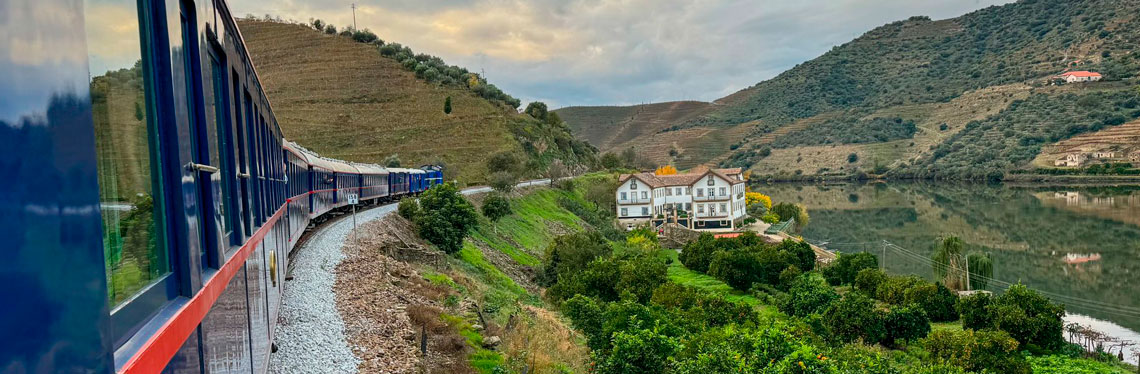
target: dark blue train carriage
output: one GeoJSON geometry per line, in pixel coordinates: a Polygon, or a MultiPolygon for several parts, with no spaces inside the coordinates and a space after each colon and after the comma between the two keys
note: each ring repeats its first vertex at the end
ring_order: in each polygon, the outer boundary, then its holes
{"type": "Polygon", "coordinates": [[[289,252],[312,219],[347,205],[347,194],[359,194],[362,200],[388,199],[421,191],[434,182],[429,172],[404,169],[396,173],[374,165],[356,165],[325,158],[285,141],[230,11],[222,0],[100,0],[81,5],[79,0],[13,0],[6,3],[0,22],[6,40],[21,40],[23,54],[0,53],[0,176],[10,183],[0,184],[0,237],[6,238],[0,276],[6,286],[2,298],[15,301],[0,309],[0,323],[7,339],[0,339],[0,368],[14,372],[265,373],[289,252]],[[88,13],[127,15],[123,17],[84,17],[88,13]],[[413,188],[413,177],[425,181],[413,188]]]}

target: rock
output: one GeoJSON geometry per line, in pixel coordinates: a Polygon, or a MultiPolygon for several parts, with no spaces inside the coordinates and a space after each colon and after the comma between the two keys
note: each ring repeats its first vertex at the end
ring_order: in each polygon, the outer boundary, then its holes
{"type": "Polygon", "coordinates": [[[473,325],[472,324],[472,329],[480,331],[481,331],[485,328],[481,325],[477,324],[473,325]]]}
{"type": "Polygon", "coordinates": [[[489,349],[493,348],[497,346],[501,343],[501,339],[499,337],[495,336],[491,336],[484,339],[483,340],[483,345],[484,347],[489,349]]]}

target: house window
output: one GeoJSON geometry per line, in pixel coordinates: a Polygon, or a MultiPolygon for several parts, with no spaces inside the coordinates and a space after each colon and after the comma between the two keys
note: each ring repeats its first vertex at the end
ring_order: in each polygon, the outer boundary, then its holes
{"type": "Polygon", "coordinates": [[[621,200],[627,200],[627,192],[621,192],[620,197],[621,200]]]}
{"type": "Polygon", "coordinates": [[[649,215],[649,211],[648,207],[642,207],[642,214],[643,216],[647,216],[649,215]]]}
{"type": "Polygon", "coordinates": [[[672,194],[672,193],[671,189],[666,189],[665,192],[666,192],[666,196],[671,196],[672,194]]]}
{"type": "Polygon", "coordinates": [[[711,187],[707,189],[707,193],[709,197],[714,197],[715,195],[715,189],[711,187]]]}
{"type": "Polygon", "coordinates": [[[708,205],[709,211],[709,213],[716,213],[716,208],[715,204],[710,204],[708,205]]]}
{"type": "Polygon", "coordinates": [[[626,208],[621,208],[620,213],[621,216],[623,217],[628,216],[628,209],[626,208]]]}
{"type": "Polygon", "coordinates": [[[645,191],[641,191],[641,198],[643,199],[647,199],[648,197],[648,193],[645,191]]]}
{"type": "Polygon", "coordinates": [[[698,203],[697,208],[698,213],[704,213],[704,206],[703,204],[699,204],[698,203]]]}
{"type": "Polygon", "coordinates": [[[692,208],[691,203],[685,203],[685,209],[686,211],[690,211],[692,208]]]}
{"type": "Polygon", "coordinates": [[[635,180],[631,180],[630,187],[631,190],[636,190],[637,188],[637,181],[635,180]]]}
{"type": "Polygon", "coordinates": [[[676,188],[675,189],[675,194],[678,195],[682,195],[682,188],[678,187],[676,188]]]}
{"type": "Polygon", "coordinates": [[[701,189],[697,189],[697,197],[702,197],[704,196],[703,191],[705,191],[701,189]]]}
{"type": "Polygon", "coordinates": [[[709,186],[713,186],[715,183],[714,179],[712,175],[709,175],[707,179],[707,185],[709,186]]]}
{"type": "Polygon", "coordinates": [[[728,212],[727,207],[725,203],[721,203],[720,206],[720,211],[723,212],[728,212]]]}
{"type": "Polygon", "coordinates": [[[685,187],[685,193],[686,195],[690,195],[692,194],[691,189],[691,187],[685,187]]]}
{"type": "Polygon", "coordinates": [[[727,196],[727,190],[725,187],[720,187],[719,189],[721,197],[722,196],[727,196]]]}

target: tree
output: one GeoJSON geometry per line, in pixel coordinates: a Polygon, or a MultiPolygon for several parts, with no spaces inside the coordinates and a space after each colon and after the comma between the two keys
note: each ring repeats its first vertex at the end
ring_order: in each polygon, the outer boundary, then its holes
{"type": "Polygon", "coordinates": [[[848,155],[847,160],[848,163],[853,163],[857,162],[859,157],[858,156],[856,153],[852,153],[848,155]]]}
{"type": "Polygon", "coordinates": [[[764,208],[763,213],[772,208],[772,201],[770,197],[766,195],[756,192],[747,192],[745,195],[746,205],[750,207],[754,205],[759,204],[764,208]]]}
{"type": "Polygon", "coordinates": [[[922,340],[922,345],[933,359],[974,372],[1004,373],[1013,374],[1029,374],[1033,371],[1024,356],[1018,352],[1018,342],[1007,333],[1002,331],[984,331],[967,330],[961,331],[941,330],[930,333],[927,339],[922,340]]]}
{"type": "Polygon", "coordinates": [[[538,101],[535,101],[528,104],[524,111],[524,113],[528,114],[533,118],[540,120],[544,120],[547,118],[548,108],[546,104],[538,101]]]}
{"type": "Polygon", "coordinates": [[[958,306],[963,328],[978,330],[993,328],[993,321],[988,309],[994,299],[987,293],[976,293],[960,300],[958,306]]]}
{"type": "Polygon", "coordinates": [[[401,162],[398,154],[393,154],[386,157],[382,162],[386,167],[393,168],[397,168],[401,166],[401,162]]]}
{"type": "Polygon", "coordinates": [[[324,29],[324,23],[320,19],[316,19],[312,21],[311,20],[312,27],[317,30],[319,31],[323,31],[324,29]]]}
{"type": "Polygon", "coordinates": [[[708,273],[710,265],[716,252],[720,250],[714,237],[711,233],[703,232],[697,239],[686,243],[678,257],[679,261],[688,269],[703,273],[708,273]]]}
{"type": "Polygon", "coordinates": [[[326,24],[324,31],[327,34],[337,34],[337,30],[335,26],[331,24],[326,24]]]}
{"type": "Polygon", "coordinates": [[[420,199],[421,213],[416,223],[420,236],[450,254],[461,250],[464,239],[470,230],[478,224],[476,213],[474,207],[459,192],[458,188],[452,182],[436,185],[424,192],[420,199]]]}
{"type": "Polygon", "coordinates": [[[848,343],[861,339],[865,344],[874,344],[882,341],[886,335],[884,324],[884,319],[881,313],[875,309],[874,302],[869,298],[858,293],[848,293],[839,300],[829,305],[823,313],[823,324],[831,334],[831,338],[839,342],[848,343]]]}
{"type": "Polygon", "coordinates": [[[891,310],[885,315],[884,322],[886,333],[884,343],[892,346],[897,347],[904,343],[918,340],[927,336],[931,331],[930,321],[926,314],[922,309],[915,306],[907,306],[896,308],[891,310]]]}
{"type": "Polygon", "coordinates": [[[791,219],[796,218],[800,215],[801,211],[800,207],[794,204],[785,202],[774,205],[770,210],[777,215],[781,221],[786,221],[791,219]]]}
{"type": "Polygon", "coordinates": [[[988,285],[988,280],[992,278],[993,274],[993,264],[991,256],[987,253],[977,252],[968,254],[966,260],[968,265],[967,269],[969,272],[969,285],[971,289],[978,290],[984,290],[988,285]]]}
{"type": "Polygon", "coordinates": [[[444,110],[445,114],[450,114],[452,111],[452,100],[451,96],[447,96],[445,100],[444,106],[444,110]]]}
{"type": "Polygon", "coordinates": [[[670,358],[683,346],[674,338],[661,334],[658,328],[652,329],[636,329],[629,332],[621,331],[614,333],[612,341],[612,349],[608,355],[604,355],[598,364],[597,373],[604,374],[630,374],[653,373],[665,373],[670,366],[670,358]]]}
{"type": "Polygon", "coordinates": [[[557,181],[570,175],[569,169],[561,159],[554,159],[550,164],[544,174],[546,178],[550,180],[551,185],[554,185],[557,181]]]}
{"type": "Polygon", "coordinates": [[[817,259],[815,252],[809,244],[803,241],[799,241],[790,239],[786,239],[777,246],[778,250],[786,252],[792,256],[791,262],[802,271],[811,271],[815,268],[815,264],[817,259]]]}
{"type": "Polygon", "coordinates": [[[513,172],[519,169],[520,163],[518,157],[512,151],[501,151],[491,156],[487,161],[487,165],[488,171],[492,173],[505,171],[508,172],[513,172]]]}
{"type": "Polygon", "coordinates": [[[862,252],[853,254],[840,254],[838,258],[828,267],[824,269],[824,275],[830,283],[837,285],[844,284],[850,284],[855,281],[855,278],[862,269],[873,269],[878,267],[878,259],[873,254],[862,252]]]}
{"type": "Polygon", "coordinates": [[[678,173],[678,170],[674,167],[670,165],[666,165],[661,167],[660,167],[655,170],[655,175],[674,175],[678,173]]]}
{"type": "Polygon", "coordinates": [[[571,274],[578,270],[586,268],[589,263],[602,256],[608,255],[611,251],[604,237],[593,231],[562,235],[554,238],[553,242],[546,248],[542,270],[537,278],[541,285],[549,286],[558,281],[560,276],[571,274]]]}
{"type": "Polygon", "coordinates": [[[1017,284],[1008,288],[1003,294],[995,299],[986,309],[993,320],[993,327],[1006,332],[1024,346],[1028,345],[1046,349],[1057,349],[1064,343],[1063,332],[1063,318],[1065,314],[1064,307],[1053,303],[1047,298],[1021,284],[1017,284]]]}
{"type": "Polygon", "coordinates": [[[483,215],[492,221],[496,221],[501,218],[511,214],[512,210],[509,200],[501,194],[494,193],[484,199],[482,210],[483,215]]]}
{"type": "Polygon", "coordinates": [[[879,286],[886,282],[888,278],[884,272],[878,269],[872,268],[860,270],[857,274],[854,283],[855,290],[859,291],[872,298],[876,297],[879,286]]]}
{"type": "Polygon", "coordinates": [[[786,294],[780,296],[777,302],[778,309],[785,314],[799,317],[803,317],[823,311],[827,306],[840,297],[838,293],[822,278],[817,273],[807,273],[801,275],[794,281],[786,294]]]}
{"type": "Polygon", "coordinates": [[[414,222],[417,219],[421,212],[418,202],[414,199],[405,199],[400,201],[398,205],[398,214],[402,217],[409,220],[414,222]]]}
{"type": "Polygon", "coordinates": [[[940,283],[933,284],[924,282],[909,289],[904,293],[905,304],[916,305],[923,309],[931,320],[935,322],[948,322],[956,320],[958,316],[957,306],[958,298],[956,294],[940,283]]]}
{"type": "Polygon", "coordinates": [[[935,250],[933,256],[933,270],[937,277],[941,279],[949,287],[958,290],[965,290],[965,279],[963,249],[963,242],[957,236],[950,236],[945,238],[935,250]]]}
{"type": "Polygon", "coordinates": [[[619,157],[615,154],[611,152],[605,152],[600,159],[601,166],[607,169],[612,169],[617,168],[621,166],[621,161],[619,157]]]}
{"type": "Polygon", "coordinates": [[[493,189],[502,193],[506,194],[511,192],[517,184],[517,179],[514,174],[506,171],[499,171],[491,174],[489,184],[493,189]]]}

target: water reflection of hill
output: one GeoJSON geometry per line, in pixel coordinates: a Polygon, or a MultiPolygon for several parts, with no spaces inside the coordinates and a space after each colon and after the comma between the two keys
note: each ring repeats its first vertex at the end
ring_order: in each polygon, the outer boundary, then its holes
{"type": "MultiPolygon", "coordinates": [[[[1140,309],[1140,287],[1130,280],[1140,271],[1140,210],[1136,189],[1080,188],[1076,189],[1024,188],[1016,189],[997,185],[945,184],[856,185],[824,188],[784,185],[755,188],[771,195],[775,201],[796,201],[808,206],[813,221],[803,234],[807,238],[831,241],[834,249],[853,251],[871,250],[882,257],[882,246],[873,242],[886,240],[928,258],[938,238],[945,235],[961,236],[970,249],[991,252],[995,260],[994,275],[997,279],[1023,283],[1046,292],[1063,295],[1070,310],[1115,322],[1135,330],[1140,329],[1140,318],[1081,301],[1085,300],[1140,309]],[[1055,201],[1049,198],[1059,191],[1079,191],[1089,196],[1089,204],[1066,204],[1064,199],[1055,201]],[[1079,264],[1066,264],[1065,255],[1100,253],[1100,259],[1079,264]]],[[[891,272],[931,276],[930,265],[898,253],[887,252],[885,263],[891,272]]]]}

